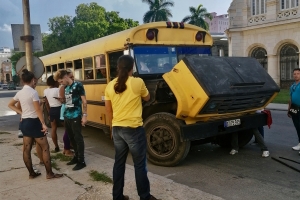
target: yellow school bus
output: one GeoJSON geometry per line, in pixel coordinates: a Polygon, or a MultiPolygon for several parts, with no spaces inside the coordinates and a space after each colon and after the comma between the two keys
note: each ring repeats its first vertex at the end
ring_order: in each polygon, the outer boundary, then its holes
{"type": "Polygon", "coordinates": [[[143,79],[151,95],[150,101],[143,103],[143,118],[147,136],[148,158],[154,164],[166,166],[175,166],[187,156],[192,141],[214,142],[224,146],[228,145],[229,133],[240,132],[240,146],[247,144],[252,136],[251,128],[262,126],[266,124],[266,116],[262,114],[255,114],[256,110],[264,107],[274,98],[279,89],[275,83],[265,71],[259,70],[254,60],[247,61],[258,73],[263,74],[262,80],[268,79],[266,84],[248,78],[245,83],[240,83],[241,72],[233,69],[231,63],[238,63],[238,61],[227,61],[220,58],[210,58],[213,40],[210,34],[202,28],[188,24],[173,22],[156,22],[142,25],[76,46],[41,57],[45,67],[45,71],[36,89],[41,97],[46,86],[45,82],[48,77],[60,69],[73,69],[75,79],[82,82],[86,91],[88,120],[88,125],[102,129],[108,134],[111,126],[107,120],[104,101],[104,93],[107,83],[117,76],[117,60],[121,55],[128,54],[135,58],[134,75],[143,79]],[[209,71],[222,74],[226,78],[221,82],[216,78],[216,74],[209,73],[209,71]],[[226,77],[233,80],[232,85],[227,87],[226,77]],[[215,92],[215,88],[221,88],[224,92],[215,92]],[[225,67],[220,65],[227,63],[225,67]]]}

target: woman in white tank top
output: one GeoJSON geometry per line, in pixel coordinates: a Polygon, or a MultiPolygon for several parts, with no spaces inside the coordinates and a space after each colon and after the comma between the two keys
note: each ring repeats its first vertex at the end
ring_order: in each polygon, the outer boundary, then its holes
{"type": "Polygon", "coordinates": [[[50,87],[44,90],[44,95],[46,102],[47,107],[50,119],[51,125],[51,134],[52,140],[55,146],[55,152],[59,152],[60,150],[58,145],[57,132],[57,126],[59,125],[60,121],[60,117],[61,103],[59,100],[59,90],[58,86],[59,86],[58,82],[54,80],[52,75],[47,78],[47,85],[50,87]]]}

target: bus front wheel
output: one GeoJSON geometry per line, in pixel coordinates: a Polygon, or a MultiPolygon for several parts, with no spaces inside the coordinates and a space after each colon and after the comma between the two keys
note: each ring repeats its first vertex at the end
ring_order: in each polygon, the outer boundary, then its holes
{"type": "Polygon", "coordinates": [[[165,166],[174,166],[178,164],[185,159],[190,149],[190,141],[181,142],[180,137],[180,121],[175,118],[175,116],[169,113],[157,113],[152,115],[146,119],[144,125],[146,133],[147,141],[147,157],[149,161],[156,165],[165,166]]]}

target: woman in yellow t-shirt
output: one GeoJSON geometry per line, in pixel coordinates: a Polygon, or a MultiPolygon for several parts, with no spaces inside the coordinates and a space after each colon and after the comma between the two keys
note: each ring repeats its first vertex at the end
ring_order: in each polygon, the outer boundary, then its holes
{"type": "Polygon", "coordinates": [[[105,92],[105,105],[109,119],[112,125],[112,132],[115,149],[115,161],[113,169],[113,180],[114,184],[113,189],[113,200],[126,200],[130,197],[123,195],[125,169],[126,159],[129,151],[131,152],[134,163],[136,183],[137,188],[140,199],[151,200],[155,200],[157,199],[150,194],[150,183],[147,175],[146,156],[146,147],[147,149],[145,131],[143,127],[142,114],[142,100],[147,101],[151,98],[144,82],[141,78],[136,78],[132,77],[134,60],[130,55],[124,55],[119,58],[117,63],[118,71],[118,76],[107,85],[105,92]]]}

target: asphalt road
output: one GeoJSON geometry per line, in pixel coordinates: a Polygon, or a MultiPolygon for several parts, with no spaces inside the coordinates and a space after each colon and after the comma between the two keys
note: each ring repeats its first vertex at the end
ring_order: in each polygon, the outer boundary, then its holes
{"type": "MultiPolygon", "coordinates": [[[[238,154],[233,156],[229,154],[230,149],[222,148],[218,146],[209,144],[196,146],[193,146],[186,159],[178,167],[160,167],[148,163],[148,169],[153,173],[170,178],[176,182],[219,196],[225,199],[234,200],[250,200],[282,199],[287,200],[300,199],[300,173],[293,170],[275,161],[271,158],[285,157],[300,162],[300,157],[298,152],[290,148],[298,143],[296,133],[290,119],[286,117],[286,112],[282,111],[272,111],[273,121],[271,129],[265,128],[265,140],[272,157],[262,159],[259,147],[248,144],[240,150],[238,154]]],[[[112,158],[114,157],[114,150],[112,141],[100,130],[90,127],[84,127],[83,133],[87,150],[112,158]]],[[[0,117],[0,130],[17,130],[19,117],[16,115],[0,117]]],[[[300,164],[284,161],[294,167],[300,169],[300,164]]],[[[63,128],[59,128],[59,137],[62,141],[63,128]]],[[[128,158],[128,164],[132,164],[131,155],[128,158]]],[[[0,96],[8,96],[0,91],[0,96]]]]}

